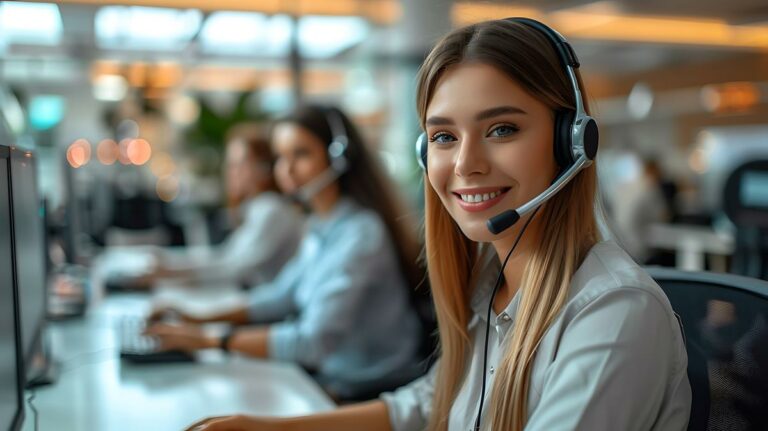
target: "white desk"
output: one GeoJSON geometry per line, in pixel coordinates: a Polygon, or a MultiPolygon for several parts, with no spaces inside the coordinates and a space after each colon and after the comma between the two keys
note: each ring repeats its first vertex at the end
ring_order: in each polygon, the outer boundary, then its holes
{"type": "MultiPolygon", "coordinates": [[[[715,231],[707,227],[687,225],[659,224],[653,224],[648,230],[647,242],[652,248],[672,250],[676,251],[677,268],[688,271],[703,271],[705,267],[705,260],[706,254],[721,256],[728,256],[732,254],[734,249],[734,238],[729,234],[715,231]]],[[[725,263],[720,263],[716,269],[721,272],[726,272],[725,263]]]]}
{"type": "MultiPolygon", "coordinates": [[[[54,356],[61,362],[59,379],[53,386],[37,388],[34,404],[39,413],[39,429],[43,431],[180,430],[203,417],[239,413],[260,415],[289,416],[331,410],[335,405],[311,378],[297,365],[263,361],[227,356],[215,351],[202,352],[199,363],[179,364],[135,365],[120,361],[115,328],[117,320],[126,315],[143,315],[149,307],[148,297],[140,294],[109,296],[84,319],[49,324],[49,335],[54,356]]],[[[34,418],[28,406],[23,430],[34,430],[34,418]]]]}

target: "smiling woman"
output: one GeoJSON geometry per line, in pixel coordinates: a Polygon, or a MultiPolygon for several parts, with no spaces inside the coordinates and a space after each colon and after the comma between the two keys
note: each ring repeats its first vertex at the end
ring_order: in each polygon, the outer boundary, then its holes
{"type": "Polygon", "coordinates": [[[417,103],[426,139],[420,138],[419,154],[426,173],[425,204],[426,260],[439,323],[440,348],[438,361],[426,376],[392,393],[382,394],[381,400],[307,418],[268,420],[245,417],[217,419],[202,425],[203,429],[268,429],[337,430],[369,429],[402,431],[485,430],[685,430],[689,416],[691,394],[686,372],[687,357],[681,332],[668,301],[659,286],[612,241],[603,241],[597,227],[595,154],[597,147],[597,127],[581,100],[578,61],[569,44],[550,28],[529,19],[513,18],[475,24],[450,33],[435,46],[420,70],[417,103]],[[499,213],[516,215],[500,225],[490,223],[499,213]]]}

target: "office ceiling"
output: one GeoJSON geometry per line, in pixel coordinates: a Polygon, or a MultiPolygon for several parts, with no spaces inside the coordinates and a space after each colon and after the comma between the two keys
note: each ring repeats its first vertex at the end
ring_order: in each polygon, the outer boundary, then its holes
{"type": "MultiPolygon", "coordinates": [[[[747,55],[764,56],[768,51],[768,3],[764,0],[625,0],[605,1],[571,0],[521,0],[517,1],[468,1],[455,3],[481,9],[487,6],[499,7],[479,11],[492,16],[529,9],[546,17],[556,17],[573,34],[563,31],[573,42],[587,72],[608,76],[636,74],[644,71],[683,64],[709,62],[747,55]],[[696,20],[700,23],[723,22],[726,35],[735,26],[756,26],[765,31],[747,42],[756,42],[754,46],[714,42],[699,44],[684,40],[668,43],[663,40],[626,38],[600,33],[583,33],[576,16],[562,17],[573,11],[583,14],[610,14],[621,17],[659,17],[682,20],[671,24],[684,26],[686,20],[696,20]]],[[[285,68],[288,63],[284,56],[268,58],[244,55],[207,55],[199,49],[199,33],[192,38],[190,43],[179,50],[160,52],[149,49],[124,50],[104,48],[96,40],[95,18],[100,7],[95,0],[66,0],[59,3],[62,26],[62,38],[60,44],[47,46],[21,45],[11,46],[3,53],[0,48],[0,67],[5,59],[5,78],[35,76],[83,73],[73,63],[88,63],[98,59],[118,59],[125,62],[140,61],[176,61],[186,66],[204,64],[244,66],[255,65],[264,69],[285,68]]],[[[322,5],[335,5],[358,4],[349,10],[371,10],[375,7],[383,7],[390,12],[394,0],[323,0],[322,5]]],[[[174,5],[180,8],[198,6],[202,3],[198,0],[124,0],[116,3],[165,6],[174,5]]],[[[378,22],[372,25],[370,40],[384,40],[401,30],[396,25],[378,22]]],[[[431,2],[412,0],[400,0],[401,15],[410,13],[408,8],[429,6],[431,2]]],[[[262,4],[278,8],[288,2],[269,1],[243,3],[256,7],[262,4]]],[[[345,58],[342,51],[341,57],[337,56],[319,62],[332,66],[345,58]]],[[[233,6],[239,3],[228,0],[221,1],[233,6]]],[[[321,4],[297,0],[297,4],[321,4]]],[[[203,19],[209,17],[210,11],[204,12],[203,19]]],[[[388,52],[386,58],[392,58],[393,53],[388,52]]]]}
{"type": "Polygon", "coordinates": [[[768,21],[768,3],[764,0],[618,0],[598,2],[591,0],[523,0],[521,1],[496,1],[500,4],[518,4],[536,7],[551,11],[565,9],[597,3],[610,3],[618,10],[625,13],[660,16],[674,16],[707,18],[721,20],[734,24],[753,24],[768,21]]]}

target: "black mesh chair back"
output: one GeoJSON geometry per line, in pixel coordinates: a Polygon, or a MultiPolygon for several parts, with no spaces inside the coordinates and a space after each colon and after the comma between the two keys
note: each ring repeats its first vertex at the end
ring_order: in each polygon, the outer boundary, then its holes
{"type": "Polygon", "coordinates": [[[689,430],[768,431],[768,282],[736,275],[701,272],[686,272],[665,268],[651,267],[647,270],[666,293],[674,310],[681,319],[685,335],[689,362],[688,373],[693,395],[689,430]]]}

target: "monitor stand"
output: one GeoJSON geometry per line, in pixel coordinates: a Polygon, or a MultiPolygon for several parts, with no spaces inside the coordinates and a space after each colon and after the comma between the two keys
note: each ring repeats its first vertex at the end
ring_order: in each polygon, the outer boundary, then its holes
{"type": "MultiPolygon", "coordinates": [[[[26,373],[27,379],[26,389],[30,389],[55,383],[57,381],[59,373],[59,363],[54,359],[46,345],[42,341],[38,341],[36,350],[32,359],[27,367],[26,373]]],[[[39,337],[40,340],[45,337],[39,337]]]]}

